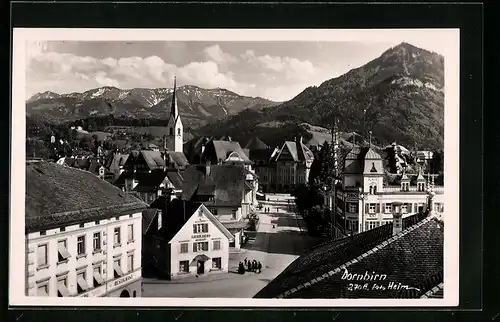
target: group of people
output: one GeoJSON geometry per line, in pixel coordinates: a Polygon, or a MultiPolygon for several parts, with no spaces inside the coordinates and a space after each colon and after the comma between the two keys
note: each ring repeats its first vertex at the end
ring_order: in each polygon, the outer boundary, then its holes
{"type": "Polygon", "coordinates": [[[244,271],[250,272],[254,272],[260,274],[262,269],[262,265],[260,261],[252,260],[248,260],[246,257],[243,262],[239,261],[238,272],[239,274],[243,274],[246,272],[244,271]]]}
{"type": "MultiPolygon", "coordinates": [[[[271,209],[271,207],[265,207],[264,210],[265,213],[270,213],[271,209]]],[[[277,206],[276,211],[277,212],[279,212],[279,208],[277,206]]]]}

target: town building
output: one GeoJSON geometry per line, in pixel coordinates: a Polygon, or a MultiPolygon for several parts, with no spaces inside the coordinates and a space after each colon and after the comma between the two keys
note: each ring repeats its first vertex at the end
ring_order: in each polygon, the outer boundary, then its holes
{"type": "Polygon", "coordinates": [[[271,183],[266,191],[273,192],[291,192],[296,186],[308,183],[310,168],[314,160],[314,156],[310,149],[304,144],[301,137],[293,141],[286,141],[271,162],[275,167],[269,168],[272,172],[270,173],[271,183]]]}
{"type": "Polygon", "coordinates": [[[148,230],[145,235],[144,256],[160,275],[169,279],[175,279],[190,276],[197,276],[214,273],[227,273],[229,268],[229,244],[235,238],[224,226],[202,203],[173,199],[164,196],[156,200],[154,205],[158,210],[150,222],[148,230]]]}
{"type": "MultiPolygon", "coordinates": [[[[297,298],[301,299],[362,298],[391,298],[408,299],[443,298],[444,292],[444,224],[443,217],[429,212],[413,215],[402,219],[396,209],[394,222],[345,238],[328,242],[308,250],[288,266],[282,273],[256,294],[255,298],[297,298]]],[[[396,203],[392,205],[397,209],[402,204],[396,203]]]]}
{"type": "Polygon", "coordinates": [[[182,195],[182,199],[190,201],[202,202],[219,221],[233,234],[234,238],[230,245],[231,249],[235,250],[239,250],[244,239],[244,229],[246,226],[249,215],[256,213],[258,184],[256,175],[252,172],[241,165],[232,165],[228,164],[214,165],[208,163],[204,166],[191,166],[189,172],[198,172],[198,175],[192,173],[186,179],[182,195]]]}
{"type": "MultiPolygon", "coordinates": [[[[369,147],[356,147],[350,150],[344,158],[342,176],[344,180],[337,186],[336,193],[337,197],[335,205],[337,216],[343,218],[343,222],[337,222],[341,229],[349,234],[358,233],[392,222],[393,218],[392,207],[393,202],[403,202],[402,211],[404,218],[423,211],[428,208],[429,195],[432,194],[434,211],[444,213],[444,186],[434,185],[434,176],[428,175],[427,179],[420,169],[415,173],[391,174],[387,173],[384,168],[383,158],[373,148],[369,147]]],[[[332,195],[325,194],[325,203],[330,209],[334,209],[332,195]]]]}
{"type": "Polygon", "coordinates": [[[26,295],[31,296],[74,297],[141,297],[142,291],[141,257],[142,245],[142,213],[148,205],[89,172],[44,161],[26,163],[26,197],[25,206],[26,262],[26,295]]]}

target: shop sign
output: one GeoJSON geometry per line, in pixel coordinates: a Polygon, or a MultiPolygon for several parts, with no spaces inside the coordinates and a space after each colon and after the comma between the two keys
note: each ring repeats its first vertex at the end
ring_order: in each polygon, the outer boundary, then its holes
{"type": "Polygon", "coordinates": [[[211,235],[209,234],[202,234],[198,235],[193,235],[192,234],[191,239],[203,239],[210,238],[211,235]]]}
{"type": "Polygon", "coordinates": [[[125,276],[119,278],[115,280],[108,283],[107,284],[107,290],[108,292],[117,288],[127,283],[140,277],[140,270],[131,273],[125,276]]]}

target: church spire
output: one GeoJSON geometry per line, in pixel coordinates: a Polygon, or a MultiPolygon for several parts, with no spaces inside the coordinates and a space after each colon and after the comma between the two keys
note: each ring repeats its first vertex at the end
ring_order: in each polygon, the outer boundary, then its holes
{"type": "Polygon", "coordinates": [[[171,115],[174,119],[175,120],[177,118],[178,114],[178,110],[176,94],[176,76],[174,76],[174,83],[172,100],[171,109],[171,115]]]}

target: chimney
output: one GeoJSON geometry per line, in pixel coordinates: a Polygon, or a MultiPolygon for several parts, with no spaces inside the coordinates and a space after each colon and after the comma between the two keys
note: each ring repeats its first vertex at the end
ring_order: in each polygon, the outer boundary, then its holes
{"type": "Polygon", "coordinates": [[[402,231],[402,218],[401,207],[402,203],[398,202],[394,202],[393,204],[392,202],[393,222],[393,231],[392,236],[396,235],[402,231]]]}

